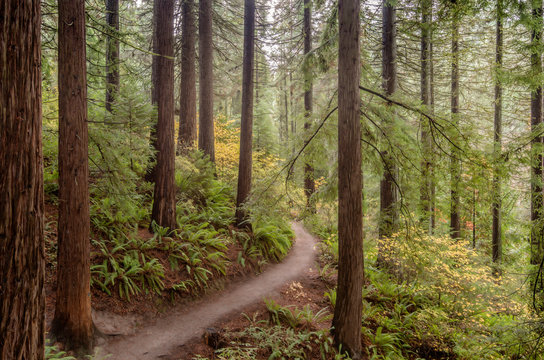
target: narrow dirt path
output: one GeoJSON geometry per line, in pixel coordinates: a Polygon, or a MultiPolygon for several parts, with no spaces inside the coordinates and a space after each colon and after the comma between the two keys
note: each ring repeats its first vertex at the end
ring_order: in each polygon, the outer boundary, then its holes
{"type": "Polygon", "coordinates": [[[270,266],[264,273],[243,283],[224,290],[201,302],[174,310],[166,317],[157,319],[155,323],[141,328],[135,334],[116,338],[97,348],[96,353],[99,360],[108,354],[108,360],[153,360],[167,357],[177,347],[196,337],[201,336],[205,329],[235,313],[238,315],[243,308],[262,300],[266,296],[272,294],[286,283],[303,276],[313,265],[316,240],[298,223],[293,223],[292,227],[295,233],[296,240],[290,253],[281,263],[270,266]]]}

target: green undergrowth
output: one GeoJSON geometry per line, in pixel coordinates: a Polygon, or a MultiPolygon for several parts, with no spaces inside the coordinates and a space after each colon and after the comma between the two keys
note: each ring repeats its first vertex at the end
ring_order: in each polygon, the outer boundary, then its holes
{"type": "MultiPolygon", "coordinates": [[[[347,359],[335,350],[328,329],[318,329],[317,325],[330,319],[331,315],[326,308],[314,313],[307,307],[300,309],[293,306],[282,306],[271,300],[265,300],[268,311],[269,318],[259,320],[256,316],[252,318],[246,315],[249,324],[239,331],[231,331],[225,332],[222,346],[214,352],[214,359],[227,360],[279,359],[347,359]]],[[[197,355],[193,360],[204,360],[208,358],[197,355]]]]}
{"type": "MultiPolygon", "coordinates": [[[[130,301],[140,294],[153,294],[174,299],[177,295],[194,296],[208,289],[213,279],[228,276],[230,267],[238,265],[246,271],[260,270],[264,264],[270,261],[280,261],[290,249],[293,234],[286,219],[278,215],[274,210],[248,209],[251,215],[252,232],[232,226],[235,207],[234,198],[235,192],[230,184],[216,178],[214,166],[197,151],[187,156],[178,156],[176,160],[176,210],[178,229],[172,231],[150,223],[153,185],[142,180],[146,167],[132,166],[130,161],[123,160],[126,154],[118,154],[121,159],[114,165],[131,174],[121,188],[107,173],[95,172],[90,184],[91,239],[92,246],[91,261],[91,285],[95,290],[130,301]]],[[[53,204],[57,203],[57,178],[56,163],[50,162],[46,168],[48,178],[47,199],[53,204]]],[[[55,266],[56,243],[54,237],[55,221],[50,221],[48,260],[55,266]]],[[[106,159],[117,156],[104,154],[106,159]]],[[[55,152],[53,147],[47,152],[55,152]]]]}
{"type": "MultiPolygon", "coordinates": [[[[448,236],[433,236],[423,235],[413,228],[401,232],[381,243],[385,256],[385,265],[376,269],[377,243],[365,239],[365,284],[363,288],[363,314],[362,321],[363,345],[368,359],[543,359],[541,337],[543,333],[543,324],[531,310],[529,291],[525,286],[523,279],[508,266],[504,266],[500,269],[493,268],[488,260],[488,256],[471,247],[467,240],[452,241],[448,236]]],[[[338,246],[336,228],[321,226],[316,222],[307,223],[322,238],[321,273],[324,279],[334,277],[338,258],[338,246]]],[[[332,288],[324,294],[333,307],[336,301],[336,290],[332,288]]]]}

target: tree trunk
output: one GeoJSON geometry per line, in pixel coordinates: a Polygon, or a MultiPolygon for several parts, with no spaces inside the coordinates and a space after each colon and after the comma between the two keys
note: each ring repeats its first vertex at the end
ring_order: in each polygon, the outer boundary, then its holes
{"type": "Polygon", "coordinates": [[[186,150],[194,147],[197,139],[196,108],[195,58],[196,60],[195,47],[195,38],[196,34],[194,8],[194,0],[183,0],[182,9],[182,39],[181,70],[180,103],[180,118],[178,142],[178,153],[182,153],[186,150]]]}
{"type": "MultiPolygon", "coordinates": [[[[542,166],[543,162],[542,151],[542,136],[535,136],[531,144],[531,155],[532,159],[531,174],[531,221],[532,225],[531,238],[531,256],[530,260],[531,264],[536,265],[540,264],[542,255],[543,237],[542,225],[543,223],[543,192],[542,179],[543,173],[542,166]]],[[[531,68],[533,77],[537,77],[541,76],[542,70],[541,49],[540,51],[542,34],[542,0],[537,0],[532,2],[533,6],[532,12],[534,20],[531,42],[532,40],[531,68]]],[[[534,133],[540,131],[540,127],[542,122],[542,86],[538,85],[531,93],[531,126],[534,133]]]]}
{"type": "Polygon", "coordinates": [[[252,137],[253,115],[253,90],[254,86],[253,79],[254,57],[255,21],[255,0],[245,0],[244,11],[244,41],[243,64],[242,100],[241,126],[238,182],[235,218],[237,226],[240,227],[246,223],[248,215],[243,206],[250,194],[251,189],[252,169],[252,137]]]}
{"type": "MultiPolygon", "coordinates": [[[[397,177],[398,169],[392,156],[388,144],[382,145],[381,156],[383,160],[383,173],[380,185],[380,202],[379,239],[389,238],[396,230],[398,223],[398,204],[397,177]]],[[[387,0],[383,0],[382,58],[382,85],[385,91],[386,95],[390,96],[395,93],[397,86],[396,53],[396,28],[395,24],[396,12],[393,4],[387,0]]],[[[381,264],[384,260],[385,245],[380,240],[377,264],[381,264]]],[[[389,134],[393,125],[391,120],[386,120],[384,127],[385,131],[389,134]]],[[[394,117],[394,111],[390,104],[386,104],[389,108],[389,112],[394,117]]]]}
{"type": "Polygon", "coordinates": [[[40,1],[3,0],[0,5],[0,21],[0,136],[0,223],[0,359],[44,359],[45,307],[44,281],[45,263],[44,253],[43,196],[42,122],[41,115],[41,61],[40,46],[41,12],[40,1]]]}
{"type": "Polygon", "coordinates": [[[154,11],[157,20],[157,53],[161,55],[157,59],[157,80],[160,85],[156,90],[158,110],[157,133],[158,147],[153,207],[151,219],[161,226],[172,230],[176,229],[175,194],[175,160],[174,117],[174,26],[174,0],[154,1],[154,11]]]}
{"type": "Polygon", "coordinates": [[[493,184],[492,213],[492,260],[496,263],[500,263],[502,259],[502,244],[501,221],[501,208],[502,202],[500,169],[502,148],[502,87],[500,79],[500,71],[502,70],[503,42],[503,27],[502,23],[503,13],[503,0],[497,0],[496,46],[496,54],[495,93],[494,132],[494,161],[493,184]]]}
{"type": "MultiPolygon", "coordinates": [[[[434,66],[433,43],[433,32],[431,27],[430,38],[429,63],[430,79],[430,110],[433,115],[435,110],[434,71],[434,66]]],[[[430,197],[431,209],[432,209],[430,218],[431,224],[431,235],[434,231],[436,226],[436,190],[435,171],[435,167],[431,166],[430,172],[431,180],[431,199],[430,197]]],[[[432,153],[431,158],[431,162],[433,165],[436,161],[436,157],[433,150],[432,153]]],[[[432,8],[433,0],[431,0],[431,6],[430,19],[431,25],[433,21],[433,17],[432,8]]],[[[431,138],[431,143],[433,141],[431,138]]]]}
{"type": "Polygon", "coordinates": [[[119,69],[119,42],[118,38],[119,34],[119,0],[106,0],[106,22],[108,25],[108,34],[106,38],[106,108],[110,113],[112,110],[112,105],[118,93],[120,84],[119,69]]]}
{"type": "MultiPolygon", "coordinates": [[[[307,58],[312,49],[311,38],[311,4],[310,0],[304,0],[304,15],[303,24],[304,46],[304,54],[306,58],[306,63],[304,66],[304,84],[305,94],[304,92],[305,119],[304,128],[306,133],[310,130],[312,121],[312,103],[313,91],[312,72],[307,58]]],[[[305,156],[304,173],[304,188],[307,201],[306,210],[312,213],[316,213],[316,208],[315,201],[311,198],[315,191],[314,170],[310,156],[305,156]]]]}
{"type": "Polygon", "coordinates": [[[198,146],[201,151],[209,157],[210,161],[215,162],[214,137],[213,106],[213,60],[212,37],[212,0],[200,0],[199,7],[199,48],[200,82],[199,125],[198,146]]]}
{"type": "MultiPolygon", "coordinates": [[[[159,56],[153,55],[152,58],[152,68],[151,81],[152,85],[151,92],[151,105],[156,106],[158,101],[157,92],[160,85],[158,78],[158,68],[159,56]]],[[[158,153],[157,128],[157,118],[154,117],[150,126],[150,146],[158,153]]],[[[157,15],[154,10],[152,23],[153,33],[152,45],[154,54],[159,54],[157,35],[158,37],[158,30],[157,32],[158,22],[157,15]]],[[[153,156],[150,160],[146,171],[145,180],[149,182],[155,182],[156,165],[155,156],[153,156]]]]}
{"type": "MultiPolygon", "coordinates": [[[[421,164],[421,173],[422,173],[420,193],[420,222],[423,228],[427,229],[428,233],[432,234],[432,223],[431,216],[433,210],[431,197],[432,193],[432,158],[433,154],[432,147],[432,140],[430,124],[426,117],[421,117],[421,139],[423,154],[423,158],[421,164]]],[[[430,36],[431,26],[431,0],[422,0],[421,5],[421,56],[420,60],[421,64],[421,100],[426,112],[431,110],[430,79],[430,44],[431,40],[430,36]]]]}
{"type": "MultiPolygon", "coordinates": [[[[451,177],[451,198],[450,221],[450,235],[453,239],[457,239],[461,237],[460,222],[460,180],[461,174],[459,154],[458,150],[452,146],[451,153],[450,175],[451,177]]],[[[455,5],[454,13],[452,19],[452,63],[451,86],[451,111],[452,123],[457,127],[459,120],[459,50],[459,21],[457,11],[457,5],[455,5]]],[[[451,0],[455,4],[456,0],[451,0]]]]}
{"type": "Polygon", "coordinates": [[[68,348],[83,352],[90,352],[93,346],[93,325],[91,315],[90,276],[90,233],[88,179],[88,147],[87,116],[86,63],[85,27],[85,0],[60,0],[58,4],[59,29],[58,38],[59,133],[59,195],[57,292],[54,318],[52,324],[52,333],[66,344],[68,348]]]}
{"type": "Polygon", "coordinates": [[[351,355],[353,359],[360,359],[362,351],[361,340],[362,292],[364,271],[362,205],[361,137],[359,81],[360,76],[359,23],[360,0],[339,0],[339,49],[338,72],[338,228],[339,253],[337,297],[333,320],[335,344],[351,355]]]}

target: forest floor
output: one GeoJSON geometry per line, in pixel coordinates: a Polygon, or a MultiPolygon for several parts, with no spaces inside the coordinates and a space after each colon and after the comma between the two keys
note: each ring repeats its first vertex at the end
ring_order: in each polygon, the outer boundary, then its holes
{"type": "Polygon", "coordinates": [[[325,285],[320,282],[314,264],[316,257],[316,239],[311,235],[298,223],[294,223],[293,228],[296,238],[292,249],[283,262],[269,266],[262,274],[228,286],[224,290],[211,293],[191,303],[182,304],[171,308],[154,318],[131,315],[121,315],[98,311],[94,315],[95,324],[100,331],[107,335],[100,342],[96,350],[98,360],[111,353],[110,360],[141,359],[190,359],[196,354],[213,357],[213,348],[205,344],[202,338],[208,328],[213,327],[218,334],[227,329],[240,329],[245,327],[250,320],[240,314],[253,314],[257,317],[266,315],[263,299],[272,299],[281,305],[286,304],[303,305],[312,304],[311,307],[318,307],[318,303],[322,302],[325,285]]]}

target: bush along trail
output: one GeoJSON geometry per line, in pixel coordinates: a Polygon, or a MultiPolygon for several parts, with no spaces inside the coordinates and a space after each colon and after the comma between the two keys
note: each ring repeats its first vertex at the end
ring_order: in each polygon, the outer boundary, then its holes
{"type": "Polygon", "coordinates": [[[145,324],[133,335],[111,338],[103,345],[97,348],[96,353],[97,358],[109,355],[108,359],[131,359],[138,360],[155,359],[168,357],[175,348],[196,337],[200,337],[208,327],[232,314],[238,315],[243,308],[260,301],[278,290],[283,285],[304,275],[314,264],[316,240],[298,223],[293,223],[292,227],[295,233],[296,239],[290,253],[282,263],[272,265],[263,273],[243,283],[228,288],[223,291],[207,297],[191,305],[176,307],[165,316],[156,320],[153,324],[145,324]]]}

